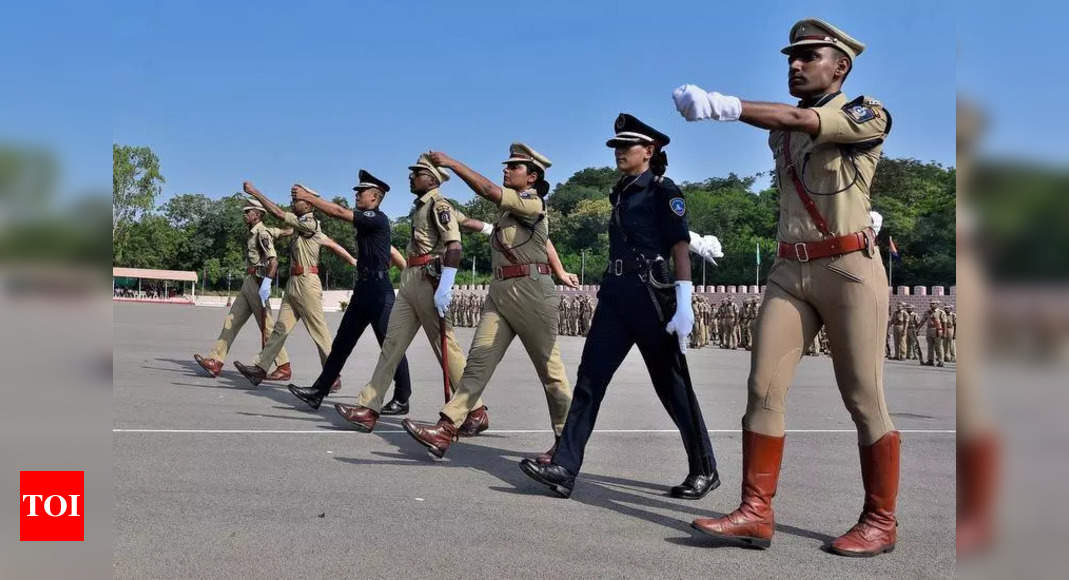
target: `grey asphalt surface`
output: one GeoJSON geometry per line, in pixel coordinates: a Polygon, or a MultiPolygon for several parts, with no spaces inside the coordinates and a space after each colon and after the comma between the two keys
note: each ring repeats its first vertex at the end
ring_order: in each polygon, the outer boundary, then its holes
{"type": "MultiPolygon", "coordinates": [[[[674,499],[665,494],[687,474],[680,437],[656,398],[637,350],[633,350],[610,385],[579,481],[570,501],[554,497],[518,470],[518,459],[545,450],[552,442],[544,396],[522,346],[513,344],[486,390],[492,429],[451,447],[445,461],[434,461],[400,427],[400,418],[384,417],[372,435],[352,431],[328,402],[351,402],[371,373],[379,349],[371,331],[365,332],[343,372],[343,390],[314,412],[292,397],[282,384],[265,383],[255,389],[232,367],[232,361],[252,362],[260,342],[253,322],[243,329],[218,380],[203,375],[191,354],[208,352],[218,333],[225,309],[120,303],[114,305],[114,573],[120,578],[327,577],[381,578],[432,574],[448,578],[637,577],[688,578],[717,576],[755,578],[946,577],[954,574],[955,446],[955,370],[921,367],[914,362],[887,362],[885,375],[888,404],[903,436],[898,545],[893,553],[870,559],[847,559],[823,552],[821,547],[855,523],[863,501],[854,428],[836,390],[829,357],[807,357],[800,363],[790,395],[785,460],[775,503],[777,530],[770,550],[758,551],[719,543],[689,530],[692,518],[722,515],[738,506],[741,463],[739,420],[744,409],[749,353],[708,348],[690,351],[688,361],[717,456],[722,486],[698,502],[674,499]],[[213,430],[209,432],[126,431],[122,430],[213,430]]],[[[426,338],[418,334],[408,353],[414,390],[411,418],[433,421],[441,404],[441,375],[426,338]]],[[[297,384],[311,384],[320,367],[312,341],[300,325],[287,341],[297,384]]],[[[560,337],[563,360],[573,381],[583,345],[582,337],[560,337]]],[[[466,351],[473,329],[457,329],[458,339],[466,351]]],[[[335,331],[342,313],[327,313],[327,323],[335,331]]]]}

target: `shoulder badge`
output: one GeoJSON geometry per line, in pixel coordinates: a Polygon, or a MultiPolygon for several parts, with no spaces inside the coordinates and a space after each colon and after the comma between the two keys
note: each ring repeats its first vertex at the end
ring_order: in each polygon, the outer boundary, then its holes
{"type": "Polygon", "coordinates": [[[439,222],[443,225],[449,224],[452,218],[452,214],[451,209],[447,206],[440,206],[436,209],[439,222]]]}
{"type": "Polygon", "coordinates": [[[843,106],[843,111],[852,119],[857,123],[863,123],[879,117],[879,114],[875,107],[881,107],[878,101],[861,96],[851,101],[843,106]]]}
{"type": "Polygon", "coordinates": [[[518,194],[520,198],[525,199],[533,199],[538,196],[536,194],[530,190],[526,190],[518,194]]]}
{"type": "Polygon", "coordinates": [[[669,206],[672,212],[681,217],[684,216],[686,210],[685,207],[685,200],[681,197],[674,197],[669,200],[669,206]]]}
{"type": "Polygon", "coordinates": [[[376,212],[369,210],[363,212],[363,215],[370,218],[376,216],[376,212]]]}

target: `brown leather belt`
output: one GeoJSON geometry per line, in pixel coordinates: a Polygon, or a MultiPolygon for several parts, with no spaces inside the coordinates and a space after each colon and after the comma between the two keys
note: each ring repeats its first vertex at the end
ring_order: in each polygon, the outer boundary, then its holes
{"type": "Polygon", "coordinates": [[[549,275],[551,272],[550,265],[543,263],[537,263],[535,264],[518,264],[506,265],[498,267],[495,272],[495,277],[500,280],[504,280],[514,278],[530,276],[532,265],[537,266],[537,271],[541,274],[549,275]]]}
{"type": "Polygon", "coordinates": [[[306,268],[298,265],[297,266],[291,266],[290,273],[292,276],[296,276],[304,274],[318,274],[319,271],[317,266],[311,266],[306,268]]]}
{"type": "Polygon", "coordinates": [[[868,229],[861,232],[857,232],[844,236],[817,241],[792,243],[780,242],[777,255],[781,258],[806,262],[815,259],[839,255],[862,250],[868,246],[868,229]]]}
{"type": "Polygon", "coordinates": [[[422,254],[424,255],[410,256],[407,259],[407,267],[413,267],[422,266],[427,264],[434,260],[437,256],[433,254],[422,254]]]}
{"type": "Polygon", "coordinates": [[[257,273],[257,267],[251,267],[247,268],[247,274],[254,275],[258,274],[257,273]]]}

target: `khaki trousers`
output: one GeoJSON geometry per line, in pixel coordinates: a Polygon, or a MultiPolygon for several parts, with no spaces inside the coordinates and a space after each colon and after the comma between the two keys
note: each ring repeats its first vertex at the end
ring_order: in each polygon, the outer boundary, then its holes
{"type": "Polygon", "coordinates": [[[514,338],[518,336],[529,356],[545,392],[552,427],[556,436],[561,434],[573,396],[556,341],[558,300],[551,277],[539,273],[538,278],[526,277],[495,281],[491,284],[468,355],[462,378],[451,399],[440,411],[459,427],[472,409],[477,408],[481,397],[494,371],[514,338]]]}
{"type": "Polygon", "coordinates": [[[869,446],[894,428],[885,403],[883,388],[884,341],[886,336],[888,296],[887,278],[877,251],[872,258],[861,251],[839,256],[817,259],[805,263],[777,259],[770,272],[767,291],[757,317],[748,383],[748,401],[743,423],[744,429],[775,437],[784,435],[787,393],[797,365],[806,346],[810,345],[823,323],[829,338],[833,367],[841,396],[856,426],[860,444],[869,446]]]}
{"type": "Polygon", "coordinates": [[[322,365],[330,354],[332,341],[329,329],[325,321],[322,305],[322,289],[321,282],[317,274],[308,273],[297,276],[291,276],[288,281],[277,321],[263,350],[253,363],[266,371],[269,364],[283,348],[285,342],[299,320],[303,322],[317,349],[322,365]]]}
{"type": "MultiPolygon", "coordinates": [[[[224,361],[237,334],[251,315],[255,315],[258,328],[262,318],[265,322],[268,329],[274,324],[269,304],[265,309],[259,298],[259,281],[254,275],[247,275],[244,280],[242,286],[232,304],[229,312],[224,321],[222,331],[207,358],[224,361]]],[[[287,351],[283,348],[278,350],[274,361],[276,365],[281,365],[289,362],[287,351]]]]}
{"type": "MultiPolygon", "coordinates": [[[[396,368],[419,329],[423,329],[439,362],[442,358],[440,339],[440,321],[433,298],[436,287],[425,275],[423,267],[410,267],[402,272],[400,289],[389,318],[387,333],[371,380],[357,396],[356,404],[369,408],[377,412],[381,410],[385,394],[393,380],[396,368]]],[[[452,327],[447,324],[445,330],[450,382],[454,387],[461,383],[466,363],[464,355],[456,342],[452,327]]],[[[479,400],[475,406],[482,406],[483,402],[479,400]]]]}

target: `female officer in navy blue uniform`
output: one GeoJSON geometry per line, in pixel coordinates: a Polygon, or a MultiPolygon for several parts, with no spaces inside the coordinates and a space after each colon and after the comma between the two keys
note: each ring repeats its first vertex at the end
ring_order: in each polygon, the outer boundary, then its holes
{"type": "MultiPolygon", "coordinates": [[[[404,258],[391,245],[390,219],[378,208],[389,186],[361,168],[358,175],[359,182],[355,187],[357,212],[308,193],[307,189],[299,185],[293,187],[294,198],[307,200],[328,215],[350,222],[354,225],[358,250],[357,261],[357,280],[350,303],[344,314],[327,359],[320,375],[311,388],[290,384],[288,388],[296,396],[316,410],[328,392],[332,392],[331,385],[336,382],[345,363],[363,332],[370,323],[380,346],[385,338],[388,321],[395,299],[395,295],[388,271],[392,262],[404,269],[404,258]]],[[[407,359],[402,358],[394,376],[394,397],[380,412],[384,415],[402,415],[408,413],[411,388],[407,359]]]]}
{"type": "Polygon", "coordinates": [[[610,222],[610,261],[598,295],[599,300],[583,350],[570,410],[558,447],[549,465],[526,459],[519,465],[526,474],[563,497],[569,497],[584,457],[584,451],[610,380],[633,345],[637,344],[661,403],[679,429],[688,458],[689,472],[683,484],[671,488],[671,496],[697,500],[719,485],[713,452],[701,411],[693,391],[684,353],[694,319],[691,304],[692,288],[685,201],[679,188],[663,175],[668,162],[662,148],[669,143],[669,137],[625,113],[616,119],[616,135],[606,143],[614,149],[618,169],[624,174],[609,196],[614,208],[610,222]],[[676,283],[671,283],[667,260],[673,261],[676,283]]]}

